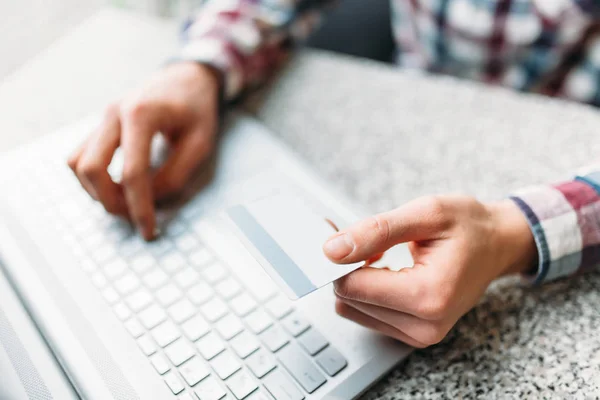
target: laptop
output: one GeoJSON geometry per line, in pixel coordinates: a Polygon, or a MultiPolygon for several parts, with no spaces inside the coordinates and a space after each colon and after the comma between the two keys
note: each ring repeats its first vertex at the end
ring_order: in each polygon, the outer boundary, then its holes
{"type": "MultiPolygon", "coordinates": [[[[301,197],[349,224],[364,215],[356,205],[333,190],[293,152],[251,117],[238,113],[228,118],[215,157],[200,171],[181,203],[168,205],[159,211],[160,239],[146,244],[126,222],[105,213],[103,207],[88,197],[66,165],[66,157],[99,122],[97,115],[86,118],[0,158],[0,171],[0,399],[123,399],[248,400],[355,399],[412,351],[408,346],[363,328],[336,315],[334,308],[335,297],[331,285],[293,302],[279,289],[220,215],[225,208],[277,192],[301,197]]],[[[409,253],[393,252],[392,264],[410,265],[409,253]]],[[[110,170],[118,178],[118,156],[110,170]]]]}

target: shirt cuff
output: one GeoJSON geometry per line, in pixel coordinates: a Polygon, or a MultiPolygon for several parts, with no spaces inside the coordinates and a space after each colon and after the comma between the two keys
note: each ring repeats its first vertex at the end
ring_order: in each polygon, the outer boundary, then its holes
{"type": "Polygon", "coordinates": [[[525,276],[526,280],[535,285],[562,277],[571,275],[581,270],[596,265],[600,259],[600,217],[600,198],[599,193],[590,182],[585,181],[585,177],[579,176],[574,180],[552,186],[539,186],[520,191],[511,197],[524,214],[532,231],[538,251],[538,267],[535,275],[525,276]]]}

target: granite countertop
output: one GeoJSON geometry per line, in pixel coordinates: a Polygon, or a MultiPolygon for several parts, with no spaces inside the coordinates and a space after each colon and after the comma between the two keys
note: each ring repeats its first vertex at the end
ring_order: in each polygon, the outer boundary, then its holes
{"type": "MultiPolygon", "coordinates": [[[[367,61],[311,52],[296,57],[267,90],[249,102],[265,123],[313,164],[316,168],[348,194],[376,211],[388,209],[421,195],[451,191],[471,194],[485,200],[498,199],[523,186],[565,179],[600,152],[600,116],[597,110],[584,106],[441,77],[431,77],[403,72],[391,67],[367,61]]],[[[600,390],[600,272],[593,273],[536,288],[522,287],[515,278],[494,283],[477,307],[464,316],[441,344],[417,352],[364,395],[363,399],[440,398],[599,398],[600,390]]]]}

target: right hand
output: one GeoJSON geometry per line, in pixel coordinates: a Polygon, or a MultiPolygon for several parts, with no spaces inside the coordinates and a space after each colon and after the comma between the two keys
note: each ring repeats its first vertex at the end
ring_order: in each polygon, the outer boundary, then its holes
{"type": "Polygon", "coordinates": [[[199,164],[209,156],[215,145],[215,139],[218,126],[218,115],[220,82],[218,73],[209,67],[190,62],[184,62],[168,66],[142,87],[121,101],[108,107],[102,123],[70,158],[68,164],[90,196],[101,203],[109,213],[129,218],[136,226],[146,240],[152,240],[156,236],[155,201],[178,194],[184,187],[199,164]],[[156,173],[150,170],[151,141],[156,132],[161,132],[167,139],[170,145],[169,157],[156,173]],[[107,171],[115,152],[118,147],[122,149],[125,156],[121,183],[114,182],[107,171]]]}

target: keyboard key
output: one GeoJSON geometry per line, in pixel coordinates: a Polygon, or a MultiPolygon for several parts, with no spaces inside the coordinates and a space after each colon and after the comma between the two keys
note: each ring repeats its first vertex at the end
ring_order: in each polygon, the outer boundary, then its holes
{"type": "Polygon", "coordinates": [[[246,399],[249,400],[272,400],[272,397],[268,395],[264,392],[263,393],[262,389],[251,394],[251,396],[246,399]]]}
{"type": "Polygon", "coordinates": [[[149,336],[150,335],[142,335],[137,341],[138,345],[144,354],[147,356],[154,354],[157,351],[156,346],[152,340],[149,336]]]}
{"type": "Polygon", "coordinates": [[[167,316],[164,310],[157,305],[153,304],[138,314],[139,319],[143,326],[147,329],[151,329],[153,328],[165,320],[167,316]]]}
{"type": "Polygon", "coordinates": [[[93,274],[91,278],[92,282],[97,289],[101,289],[105,287],[108,283],[107,279],[105,277],[101,272],[98,271],[93,274]]]}
{"type": "Polygon", "coordinates": [[[316,354],[328,345],[328,341],[315,329],[309,329],[297,338],[300,344],[311,356],[316,354]]]}
{"type": "Polygon", "coordinates": [[[221,379],[226,379],[241,368],[241,364],[236,357],[232,355],[230,351],[226,350],[220,354],[210,361],[212,367],[221,379]]]}
{"type": "Polygon", "coordinates": [[[317,369],[309,358],[305,356],[303,352],[295,345],[288,345],[278,353],[278,359],[288,371],[300,384],[308,393],[312,393],[326,382],[325,376],[317,369]]]}
{"type": "Polygon", "coordinates": [[[188,385],[193,386],[195,385],[203,379],[210,375],[210,371],[203,361],[197,357],[193,357],[178,368],[178,370],[188,385]]]}
{"type": "Polygon", "coordinates": [[[328,375],[334,376],[342,370],[347,366],[347,361],[340,352],[331,346],[329,346],[319,354],[316,356],[316,360],[319,365],[323,368],[328,375]]]}
{"type": "Polygon", "coordinates": [[[204,277],[209,284],[215,284],[226,277],[228,273],[227,269],[221,264],[218,262],[214,262],[210,264],[210,265],[203,269],[202,273],[204,277]]]}
{"type": "Polygon", "coordinates": [[[166,227],[166,231],[163,235],[171,238],[175,238],[183,234],[186,230],[186,226],[180,222],[172,221],[166,227]]]}
{"type": "Polygon", "coordinates": [[[171,321],[167,320],[153,329],[152,329],[151,333],[154,339],[160,347],[164,347],[173,342],[181,336],[178,329],[171,321]]]}
{"type": "Polygon", "coordinates": [[[207,249],[203,248],[204,249],[199,249],[193,252],[188,256],[188,260],[192,266],[199,267],[203,267],[207,265],[212,259],[212,255],[207,249]]]}
{"type": "Polygon", "coordinates": [[[120,302],[113,307],[113,310],[117,316],[121,321],[123,321],[127,319],[131,316],[131,312],[127,306],[124,303],[120,302]]]}
{"type": "Polygon", "coordinates": [[[255,279],[252,283],[247,285],[247,288],[258,301],[262,303],[274,296],[278,291],[278,290],[266,273],[264,275],[264,279],[255,279]]]}
{"type": "Polygon", "coordinates": [[[170,366],[167,360],[163,355],[159,353],[152,356],[150,359],[151,362],[156,371],[161,375],[165,373],[170,370],[170,366]]]}
{"type": "Polygon", "coordinates": [[[259,335],[260,340],[264,343],[267,348],[273,352],[277,351],[287,344],[289,340],[286,334],[277,326],[274,326],[269,328],[259,335]]]}
{"type": "Polygon", "coordinates": [[[200,276],[193,268],[189,267],[185,267],[185,268],[176,274],[174,278],[175,281],[180,288],[186,289],[190,287],[199,280],[200,276]]]}
{"type": "Polygon", "coordinates": [[[165,240],[159,240],[161,239],[153,241],[147,244],[147,247],[151,254],[155,256],[155,257],[159,257],[165,254],[174,247],[172,245],[169,241],[165,240]]]}
{"type": "Polygon", "coordinates": [[[172,392],[172,393],[176,395],[180,393],[184,390],[184,386],[180,379],[175,373],[171,372],[164,375],[164,380],[167,385],[172,392]]]}
{"type": "Polygon", "coordinates": [[[272,355],[261,349],[260,349],[245,360],[246,364],[257,378],[261,378],[271,371],[276,367],[276,363],[272,355]]]}
{"type": "Polygon", "coordinates": [[[112,304],[117,302],[120,298],[117,292],[111,287],[107,287],[103,290],[102,294],[104,298],[107,303],[112,305],[112,304]]]}
{"type": "Polygon", "coordinates": [[[189,359],[194,356],[195,352],[194,348],[187,343],[184,339],[180,339],[167,346],[164,351],[166,355],[169,359],[175,366],[179,366],[189,359]]]}
{"type": "Polygon", "coordinates": [[[230,343],[234,351],[240,358],[244,359],[254,352],[260,348],[260,344],[257,338],[247,332],[243,332],[232,339],[230,343]]]}
{"type": "Polygon", "coordinates": [[[193,316],[196,310],[195,306],[187,299],[183,299],[169,307],[168,312],[171,317],[175,322],[179,324],[193,316]]]}
{"type": "Polygon", "coordinates": [[[192,234],[187,233],[179,236],[174,240],[176,246],[181,252],[187,253],[195,249],[199,246],[199,242],[192,234]]]}
{"type": "Polygon", "coordinates": [[[121,275],[127,271],[128,265],[123,260],[117,259],[105,265],[103,269],[107,278],[110,280],[113,280],[121,275]]]}
{"type": "Polygon", "coordinates": [[[247,293],[244,293],[232,299],[230,302],[232,309],[237,315],[242,317],[248,314],[256,308],[257,304],[255,300],[247,293]]]}
{"type": "Polygon", "coordinates": [[[281,295],[279,295],[266,303],[265,306],[266,310],[276,319],[280,319],[292,312],[293,308],[290,301],[281,295]]]}
{"type": "Polygon", "coordinates": [[[113,258],[116,254],[116,250],[112,244],[103,244],[92,252],[92,257],[96,263],[100,265],[105,264],[113,258]]]}
{"type": "Polygon", "coordinates": [[[229,388],[238,400],[242,400],[246,398],[253,392],[258,389],[258,385],[252,376],[245,371],[241,370],[229,378],[226,383],[229,388]]]}
{"type": "Polygon", "coordinates": [[[131,262],[131,267],[137,274],[142,275],[152,267],[156,264],[155,259],[151,256],[147,254],[142,254],[135,257],[131,262]]]}
{"type": "Polygon", "coordinates": [[[282,324],[287,331],[292,335],[296,337],[309,328],[310,328],[310,323],[302,317],[299,313],[295,312],[295,313],[289,315],[282,320],[282,324]]]}
{"type": "Polygon", "coordinates": [[[144,329],[140,323],[134,318],[129,319],[131,320],[126,321],[124,325],[131,335],[135,338],[139,337],[140,336],[144,333],[144,329]]]}
{"type": "Polygon", "coordinates": [[[209,300],[214,297],[214,292],[212,288],[205,282],[199,282],[193,286],[188,290],[187,294],[190,300],[196,305],[201,305],[209,300]]]}
{"type": "Polygon", "coordinates": [[[133,294],[129,295],[125,300],[127,304],[134,312],[138,312],[147,306],[152,302],[152,297],[148,291],[144,289],[139,290],[133,294]]]}
{"type": "Polygon", "coordinates": [[[207,334],[211,329],[209,324],[205,320],[202,316],[196,314],[196,316],[185,322],[181,327],[186,337],[192,341],[195,341],[201,337],[207,334]]]}
{"type": "Polygon", "coordinates": [[[203,337],[196,342],[196,346],[201,355],[207,360],[210,360],[220,353],[225,350],[225,346],[223,342],[215,333],[209,333],[203,337]]]}
{"type": "Polygon", "coordinates": [[[131,272],[129,272],[117,280],[114,284],[118,292],[122,295],[126,295],[130,293],[136,289],[140,286],[140,282],[138,278],[131,272]]]}
{"type": "Polygon", "coordinates": [[[263,332],[267,328],[272,325],[272,321],[270,317],[263,311],[259,309],[251,313],[244,318],[244,320],[249,327],[251,331],[257,334],[263,332]]]}
{"type": "Polygon", "coordinates": [[[128,238],[120,243],[119,254],[124,257],[128,259],[132,257],[144,247],[144,242],[136,235],[135,235],[128,238]]]}
{"type": "Polygon", "coordinates": [[[96,271],[97,269],[97,265],[91,260],[87,258],[85,258],[80,261],[81,269],[86,273],[92,273],[96,271]]]}
{"type": "Polygon", "coordinates": [[[173,283],[169,283],[162,287],[155,292],[156,297],[158,301],[162,306],[167,307],[174,303],[176,301],[182,298],[183,292],[177,287],[173,283]]]}
{"type": "Polygon", "coordinates": [[[226,396],[227,392],[223,389],[215,378],[209,376],[209,377],[205,379],[193,389],[198,399],[205,400],[219,400],[226,396]]]}
{"type": "Polygon", "coordinates": [[[240,320],[235,316],[229,313],[228,315],[219,320],[215,325],[216,330],[223,339],[228,340],[232,338],[238,334],[243,331],[244,328],[240,320]]]}
{"type": "Polygon", "coordinates": [[[226,299],[226,300],[231,298],[240,293],[242,289],[242,287],[236,279],[232,278],[227,278],[216,285],[216,290],[222,298],[226,299]]]}
{"type": "Polygon", "coordinates": [[[228,313],[228,309],[226,304],[221,300],[217,298],[213,298],[213,299],[206,303],[201,307],[201,312],[206,318],[209,322],[215,322],[221,318],[228,313]]]}
{"type": "Polygon", "coordinates": [[[293,381],[289,378],[281,371],[278,369],[269,374],[263,381],[266,388],[273,397],[278,400],[302,400],[305,398],[303,394],[293,381]]]}
{"type": "Polygon", "coordinates": [[[151,289],[155,289],[161,286],[168,281],[168,276],[163,271],[156,267],[154,267],[142,278],[146,286],[151,289]]]}
{"type": "Polygon", "coordinates": [[[184,267],[187,263],[184,257],[177,253],[172,253],[165,256],[161,259],[159,263],[164,271],[169,274],[172,274],[184,267]]]}

